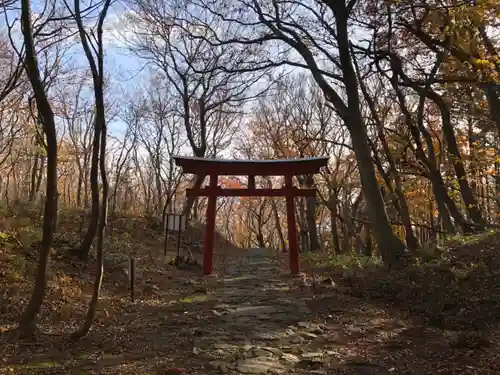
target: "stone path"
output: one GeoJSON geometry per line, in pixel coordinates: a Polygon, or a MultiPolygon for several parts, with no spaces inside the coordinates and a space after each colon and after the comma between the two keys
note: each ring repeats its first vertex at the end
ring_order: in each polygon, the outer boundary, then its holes
{"type": "MultiPolygon", "coordinates": [[[[209,361],[211,371],[227,374],[320,374],[340,374],[330,367],[339,353],[334,349],[337,336],[331,334],[327,325],[310,323],[311,313],[305,301],[313,296],[310,291],[302,296],[290,292],[290,276],[279,276],[278,266],[272,258],[253,256],[241,259],[233,268],[228,276],[222,279],[223,286],[217,294],[219,302],[213,309],[214,319],[193,330],[193,354],[200,356],[209,361]]],[[[382,374],[381,369],[373,368],[368,373],[364,370],[350,373],[363,374],[382,374]]]]}

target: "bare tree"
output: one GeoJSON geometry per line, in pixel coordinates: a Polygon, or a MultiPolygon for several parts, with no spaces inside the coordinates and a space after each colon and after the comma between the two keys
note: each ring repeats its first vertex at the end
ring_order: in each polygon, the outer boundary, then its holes
{"type": "Polygon", "coordinates": [[[309,70],[327,99],[333,106],[349,131],[357,162],[368,213],[376,238],[377,245],[387,265],[402,264],[401,260],[406,246],[393,232],[376,175],[365,122],[362,114],[358,82],[353,61],[352,46],[357,44],[351,26],[351,21],[355,14],[357,1],[344,2],[316,1],[311,4],[298,1],[285,2],[253,0],[237,2],[233,6],[221,7],[214,1],[194,0],[193,5],[198,7],[198,12],[206,11],[238,29],[239,35],[226,35],[218,32],[218,45],[234,44],[241,45],[250,45],[279,42],[293,50],[294,55],[278,49],[272,62],[276,65],[286,64],[309,70]]]}
{"type": "Polygon", "coordinates": [[[137,126],[138,138],[142,147],[147,155],[148,162],[153,178],[154,193],[153,198],[154,214],[158,217],[162,217],[163,223],[165,213],[171,204],[171,199],[180,178],[180,171],[175,167],[173,156],[180,153],[182,148],[187,142],[182,121],[176,109],[176,98],[169,89],[169,85],[164,88],[164,81],[158,82],[151,80],[144,101],[136,105],[137,126]]]}
{"type": "Polygon", "coordinates": [[[116,213],[118,198],[118,193],[121,186],[125,181],[131,166],[131,157],[132,151],[138,147],[138,129],[139,115],[136,108],[131,104],[122,115],[122,119],[128,125],[122,139],[118,141],[118,155],[116,151],[113,154],[114,159],[112,163],[114,171],[114,175],[112,184],[113,188],[113,191],[110,197],[112,199],[111,210],[111,217],[114,218],[116,213]]]}
{"type": "MultiPolygon", "coordinates": [[[[236,67],[248,57],[249,52],[229,45],[215,47],[206,40],[214,36],[211,28],[197,22],[197,18],[190,14],[187,3],[180,1],[160,1],[136,0],[131,2],[135,12],[129,20],[129,27],[134,35],[129,41],[134,52],[160,72],[157,77],[162,77],[170,84],[177,101],[177,114],[182,120],[188,141],[194,155],[198,157],[206,157],[211,148],[212,158],[222,147],[221,143],[230,139],[237,124],[235,116],[244,114],[244,104],[254,96],[249,89],[262,78],[264,73],[245,73],[235,72],[236,67]],[[199,34],[204,38],[193,38],[192,33],[199,34]],[[221,71],[220,66],[235,68],[221,71]]],[[[184,208],[185,212],[190,212],[194,200],[188,199],[184,208]]],[[[198,187],[202,185],[203,179],[197,179],[194,184],[198,187]]]]}
{"type": "Polygon", "coordinates": [[[57,137],[53,111],[44,88],[40,73],[34,39],[35,31],[39,31],[40,27],[34,30],[31,12],[31,5],[29,0],[21,0],[21,26],[26,52],[24,63],[25,70],[32,87],[47,145],[47,163],[46,196],[44,214],[43,234],[40,251],[34,289],[29,302],[20,318],[18,329],[21,334],[33,334],[36,329],[36,319],[45,295],[50,254],[55,230],[55,224],[57,213],[57,137]]]}
{"type": "Polygon", "coordinates": [[[76,81],[75,86],[65,85],[57,89],[57,100],[59,104],[59,115],[67,129],[70,140],[74,149],[76,166],[78,171],[76,198],[76,203],[78,207],[87,206],[88,202],[88,182],[91,153],[91,141],[93,137],[93,132],[95,111],[90,102],[87,92],[89,76],[85,74],[78,76],[78,73],[72,75],[73,81],[76,81]]]}
{"type": "MultiPolygon", "coordinates": [[[[98,168],[92,164],[91,177],[91,186],[93,194],[93,204],[97,205],[98,216],[93,215],[90,227],[98,223],[97,230],[97,244],[96,248],[97,258],[97,271],[92,296],[85,319],[80,329],[71,336],[76,340],[84,336],[89,330],[93,322],[97,309],[104,270],[103,265],[104,239],[107,220],[109,186],[107,177],[106,164],[107,126],[104,93],[104,61],[103,28],[108,11],[111,4],[111,0],[104,1],[97,17],[95,36],[91,36],[87,31],[82,16],[82,11],[80,7],[80,0],[74,0],[74,16],[78,29],[80,40],[91,71],[94,86],[95,108],[94,146],[99,148],[97,156],[99,162],[98,168]],[[102,186],[102,199],[99,207],[99,198],[97,169],[99,169],[102,186]]],[[[88,248],[82,247],[81,256],[86,257],[88,253],[88,248]]],[[[88,240],[92,234],[91,243],[95,234],[90,229],[85,239],[88,240]]]]}

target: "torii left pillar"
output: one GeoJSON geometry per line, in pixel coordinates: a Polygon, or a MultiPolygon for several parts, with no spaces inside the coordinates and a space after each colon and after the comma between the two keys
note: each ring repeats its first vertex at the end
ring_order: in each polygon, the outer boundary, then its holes
{"type": "Polygon", "coordinates": [[[217,198],[216,191],[218,183],[218,175],[210,175],[210,179],[209,186],[210,194],[208,195],[208,199],[206,213],[206,228],[204,242],[203,274],[210,275],[212,272],[213,265],[214,243],[215,226],[216,218],[216,208],[217,198]]]}

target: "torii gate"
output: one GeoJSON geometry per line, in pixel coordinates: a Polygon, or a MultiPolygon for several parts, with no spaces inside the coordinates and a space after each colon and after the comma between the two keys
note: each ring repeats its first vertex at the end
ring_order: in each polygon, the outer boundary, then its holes
{"type": "Polygon", "coordinates": [[[187,189],[186,196],[208,196],[208,201],[206,215],[206,229],[204,243],[203,271],[205,275],[211,274],[213,261],[216,206],[217,197],[251,196],[256,197],[286,197],[290,268],[291,274],[295,275],[299,273],[299,255],[294,203],[294,197],[316,197],[316,189],[309,188],[305,189],[299,189],[293,186],[293,176],[300,175],[315,174],[319,172],[321,168],[327,165],[329,157],[323,157],[275,160],[236,160],[210,159],[195,157],[174,156],[175,164],[181,167],[183,172],[196,175],[203,179],[207,176],[211,176],[208,187],[197,189],[187,189]],[[255,176],[285,176],[285,186],[281,188],[255,188],[255,176]],[[248,176],[248,188],[223,188],[217,184],[220,175],[225,176],[248,176]]]}

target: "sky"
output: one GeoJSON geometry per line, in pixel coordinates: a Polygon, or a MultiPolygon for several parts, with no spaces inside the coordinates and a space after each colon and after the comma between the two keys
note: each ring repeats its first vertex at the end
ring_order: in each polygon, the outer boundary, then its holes
{"type": "MultiPolygon", "coordinates": [[[[132,11],[122,6],[116,6],[108,16],[106,22],[106,60],[108,72],[111,73],[116,86],[120,86],[125,92],[133,93],[138,88],[148,82],[149,76],[147,66],[145,69],[145,62],[131,52],[126,42],[127,37],[133,38],[123,21],[125,13],[132,11]]],[[[117,118],[110,127],[116,135],[123,131],[125,125],[117,118]]],[[[231,157],[234,152],[230,149],[219,150],[218,157],[231,157]]],[[[250,112],[252,103],[248,103],[243,106],[243,111],[250,112]]],[[[183,154],[188,155],[192,154],[191,149],[186,146],[183,150],[183,154]]],[[[254,90],[259,90],[259,86],[263,85],[257,85],[254,90]]],[[[243,127],[245,122],[243,118],[243,127]]]]}
{"type": "MultiPolygon", "coordinates": [[[[106,19],[104,28],[105,72],[110,75],[110,81],[116,94],[122,96],[119,99],[125,98],[126,94],[133,95],[134,89],[144,82],[144,77],[147,72],[142,70],[144,63],[130,52],[122,42],[120,37],[123,27],[121,20],[124,10],[117,1],[110,9],[106,19]]],[[[8,29],[7,24],[13,24],[12,32],[13,38],[18,48],[22,45],[22,37],[19,25],[20,7],[8,10],[4,16],[0,18],[0,32],[7,36],[8,29]]],[[[90,72],[88,62],[79,43],[77,43],[65,52],[66,59],[71,59],[71,66],[80,69],[88,69],[90,72]]],[[[118,137],[124,132],[125,124],[118,118],[116,118],[108,124],[111,134],[118,137]]],[[[35,20],[43,9],[44,1],[38,0],[32,1],[32,16],[35,20]]]]}
{"type": "MultiPolygon", "coordinates": [[[[123,20],[124,16],[130,9],[125,8],[122,2],[117,1],[113,5],[108,13],[104,26],[105,58],[105,71],[110,77],[110,90],[113,96],[113,102],[117,101],[117,105],[124,105],[135,95],[143,89],[146,88],[149,81],[149,69],[145,68],[145,62],[136,56],[129,49],[124,41],[124,36],[126,37],[127,31],[123,20]]],[[[80,44],[78,42],[70,48],[71,60],[77,65],[79,69],[85,69],[89,70],[87,61],[80,44]]],[[[110,135],[119,138],[125,133],[126,125],[118,116],[109,120],[108,124],[110,135]]],[[[33,0],[32,5],[35,18],[38,12],[41,12],[44,2],[41,0],[33,0]]],[[[19,11],[9,11],[7,17],[11,20],[18,19],[19,15],[19,11]]],[[[286,70],[291,71],[296,69],[283,67],[281,71],[283,74],[286,70]]],[[[18,38],[21,40],[19,29],[17,29],[18,38]]],[[[3,22],[5,28],[5,21],[0,19],[0,26],[3,22]]],[[[226,150],[225,155],[230,154],[230,150],[226,150]]],[[[189,155],[189,149],[185,152],[189,155]]],[[[275,51],[272,47],[270,51],[275,51]]],[[[269,47],[266,43],[266,48],[269,47]]]]}
{"type": "MultiPolygon", "coordinates": [[[[148,71],[145,67],[145,63],[131,52],[123,40],[123,37],[126,32],[123,19],[126,9],[119,3],[115,3],[108,14],[106,19],[104,28],[105,62],[105,69],[111,77],[113,88],[119,96],[121,92],[124,97],[128,95],[134,95],[134,91],[141,87],[148,78],[148,71]]],[[[118,117],[109,123],[109,132],[118,137],[119,137],[125,132],[126,124],[118,117]]],[[[84,58],[82,53],[82,60],[84,58]]]]}

